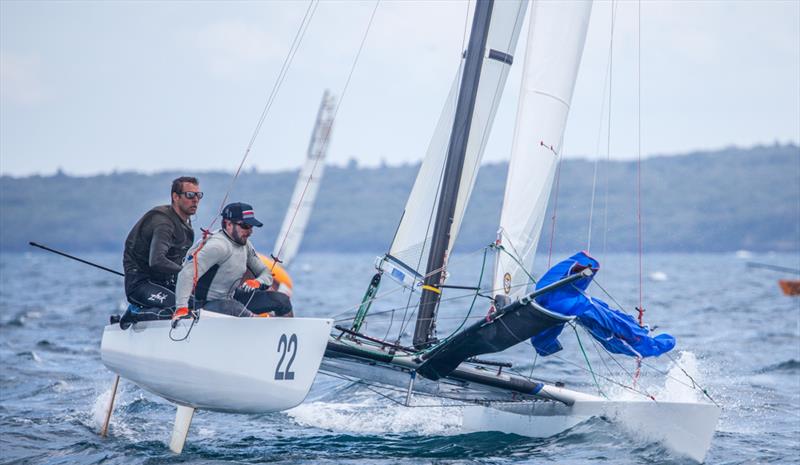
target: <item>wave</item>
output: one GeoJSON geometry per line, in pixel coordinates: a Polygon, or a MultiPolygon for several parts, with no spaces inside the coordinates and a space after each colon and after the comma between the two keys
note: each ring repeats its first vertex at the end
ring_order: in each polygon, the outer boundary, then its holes
{"type": "Polygon", "coordinates": [[[23,327],[28,321],[38,319],[42,317],[42,312],[38,310],[27,310],[19,312],[9,320],[0,321],[0,328],[9,327],[23,327]]]}
{"type": "Polygon", "coordinates": [[[784,372],[788,372],[792,373],[800,371],[800,360],[791,359],[782,362],[765,367],[756,371],[756,373],[763,374],[763,373],[784,372]]]}
{"type": "Polygon", "coordinates": [[[38,363],[42,361],[41,357],[34,351],[22,351],[24,352],[20,352],[16,353],[16,356],[24,359],[31,360],[38,363]]]}

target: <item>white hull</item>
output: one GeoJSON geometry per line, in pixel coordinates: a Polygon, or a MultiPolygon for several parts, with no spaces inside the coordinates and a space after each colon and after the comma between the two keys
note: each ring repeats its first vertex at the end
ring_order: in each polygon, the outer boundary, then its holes
{"type": "MultiPolygon", "coordinates": [[[[652,441],[661,443],[673,452],[699,462],[703,462],[714,434],[721,409],[713,404],[678,402],[634,401],[609,401],[580,394],[581,399],[576,399],[572,405],[552,402],[534,402],[492,403],[487,406],[469,406],[464,408],[463,427],[465,431],[498,431],[532,437],[548,437],[562,432],[593,417],[602,417],[614,422],[631,434],[652,441]]],[[[572,391],[560,390],[565,394],[572,391]]]]}
{"type": "Polygon", "coordinates": [[[662,444],[675,453],[702,462],[710,446],[720,413],[719,406],[702,403],[654,401],[649,400],[611,401],[597,396],[547,384],[527,391],[517,377],[465,362],[448,377],[433,381],[417,376],[414,383],[410,384],[410,373],[420,365],[407,355],[393,356],[365,343],[359,344],[343,339],[332,340],[321,368],[322,372],[348,379],[361,380],[406,394],[411,385],[411,394],[422,394],[464,401],[462,429],[466,432],[496,431],[532,437],[549,437],[563,432],[593,417],[601,417],[614,422],[633,435],[662,444]]]}
{"type": "MultiPolygon", "coordinates": [[[[175,341],[170,338],[171,321],[136,322],[129,330],[121,330],[118,325],[105,326],[101,346],[102,361],[108,369],[153,393],[179,405],[207,410],[240,413],[267,413],[292,408],[304,400],[318,371],[332,325],[332,320],[305,318],[236,318],[202,311],[186,340],[175,341]]],[[[181,320],[176,329],[172,330],[172,338],[181,339],[187,334],[192,320],[181,320]]]]}

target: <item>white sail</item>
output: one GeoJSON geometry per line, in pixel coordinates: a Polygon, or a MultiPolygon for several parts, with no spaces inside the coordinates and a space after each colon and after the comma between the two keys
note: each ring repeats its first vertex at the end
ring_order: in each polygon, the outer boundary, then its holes
{"type": "MultiPolygon", "coordinates": [[[[496,1],[493,10],[479,83],[461,182],[447,251],[450,250],[458,234],[462,218],[470,197],[492,124],[508,75],[527,6],[527,1],[496,1]]],[[[454,116],[461,69],[459,70],[448,97],[409,198],[389,254],[407,266],[406,271],[413,271],[420,275],[424,274],[438,201],[438,197],[454,116]]]]}
{"type": "Polygon", "coordinates": [[[334,98],[325,90],[319,109],[314,129],[309,143],[306,160],[299,173],[292,197],[274,246],[273,255],[279,258],[285,266],[289,264],[298,251],[307,226],[324,171],[324,163],[333,125],[334,109],[334,98]]]}
{"type": "Polygon", "coordinates": [[[494,292],[506,295],[513,299],[522,296],[530,280],[523,269],[531,270],[562,145],[563,136],[584,44],[591,10],[591,1],[571,1],[567,2],[533,2],[514,138],[497,240],[510,254],[500,252],[496,264],[493,285],[494,292]]]}

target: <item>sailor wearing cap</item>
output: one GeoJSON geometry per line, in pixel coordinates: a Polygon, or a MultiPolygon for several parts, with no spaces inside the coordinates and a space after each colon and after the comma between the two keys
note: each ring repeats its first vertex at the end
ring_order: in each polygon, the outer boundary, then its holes
{"type": "Polygon", "coordinates": [[[190,295],[194,297],[193,304],[195,308],[238,316],[252,316],[273,312],[278,316],[292,316],[292,308],[289,298],[285,294],[267,290],[273,280],[271,272],[260,259],[249,239],[254,227],[264,226],[255,218],[253,206],[238,202],[226,205],[222,213],[222,228],[194,246],[188,253],[177,278],[175,318],[188,315],[190,295]],[[247,270],[254,275],[254,279],[244,279],[247,270]]]}

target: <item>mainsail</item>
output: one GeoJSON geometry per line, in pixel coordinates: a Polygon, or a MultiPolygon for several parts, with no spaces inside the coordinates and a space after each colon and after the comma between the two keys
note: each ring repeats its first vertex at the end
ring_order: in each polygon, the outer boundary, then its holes
{"type": "Polygon", "coordinates": [[[278,257],[286,266],[294,258],[298,251],[306,229],[324,170],[324,161],[329,143],[333,124],[335,103],[333,96],[326,90],[323,95],[308,148],[306,160],[299,173],[291,199],[273,250],[273,256],[278,257]]]}
{"type": "Polygon", "coordinates": [[[583,49],[592,5],[589,1],[533,2],[529,33],[512,152],[498,234],[498,242],[508,253],[500,252],[496,263],[492,291],[506,296],[512,300],[524,295],[530,282],[526,270],[531,270],[557,165],[561,153],[564,130],[583,49]]]}
{"type": "MultiPolygon", "coordinates": [[[[477,173],[510,68],[527,7],[527,1],[514,0],[494,3],[479,80],[478,88],[465,157],[447,249],[449,252],[455,240],[476,179],[477,173]]],[[[419,276],[424,274],[433,232],[433,225],[439,203],[440,191],[456,109],[456,104],[464,60],[455,78],[426,154],[408,200],[389,253],[390,257],[404,265],[403,269],[419,276]]]]}

